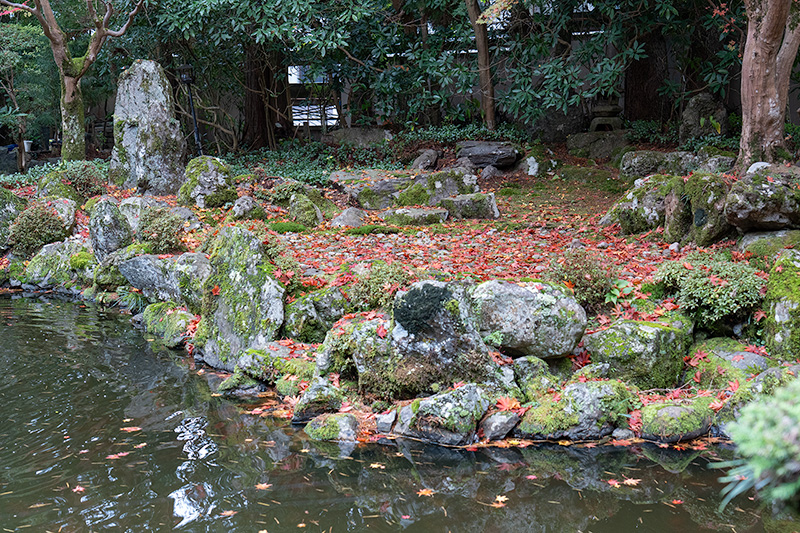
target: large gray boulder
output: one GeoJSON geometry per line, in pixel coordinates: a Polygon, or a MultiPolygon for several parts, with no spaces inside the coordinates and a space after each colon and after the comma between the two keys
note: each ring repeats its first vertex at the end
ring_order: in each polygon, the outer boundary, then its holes
{"type": "Polygon", "coordinates": [[[28,263],[25,272],[28,284],[44,289],[71,283],[81,286],[90,285],[92,281],[93,271],[97,264],[94,258],[82,244],[69,241],[46,244],[28,263]]]}
{"type": "Polygon", "coordinates": [[[316,378],[303,394],[299,401],[295,406],[293,414],[292,423],[305,423],[318,416],[328,413],[334,413],[338,411],[343,402],[343,397],[340,391],[325,380],[321,378],[316,378]]]}
{"type": "Polygon", "coordinates": [[[632,189],[626,193],[624,197],[613,206],[600,222],[603,226],[619,222],[622,232],[627,234],[640,233],[653,229],[664,224],[666,208],[665,199],[672,189],[673,176],[657,174],[636,180],[632,189]]]}
{"type": "Polygon", "coordinates": [[[439,208],[398,208],[396,209],[389,209],[378,214],[381,219],[390,224],[402,226],[422,226],[443,223],[449,216],[448,210],[439,208]]]}
{"type": "Polygon", "coordinates": [[[466,157],[475,165],[480,168],[483,168],[490,165],[500,168],[509,167],[515,163],[520,153],[509,143],[501,142],[475,141],[465,141],[457,144],[457,157],[466,157]]]}
{"type": "Polygon", "coordinates": [[[211,252],[211,274],[204,283],[204,298],[203,317],[197,328],[195,344],[199,351],[199,358],[211,366],[231,371],[236,367],[237,358],[246,350],[263,348],[275,338],[284,320],[284,303],[285,287],[269,274],[274,268],[260,239],[250,232],[240,227],[227,227],[220,232],[213,244],[211,252]]]}
{"type": "Polygon", "coordinates": [[[367,215],[365,211],[351,206],[343,211],[331,221],[331,227],[359,227],[364,225],[367,215]]]}
{"type": "Polygon", "coordinates": [[[211,272],[210,262],[203,253],[186,253],[176,257],[168,257],[160,258],[154,255],[141,255],[127,259],[119,263],[118,267],[121,274],[131,286],[141,291],[148,299],[161,301],[174,301],[186,306],[194,313],[200,313],[203,294],[203,285],[211,272]]]}
{"type": "Polygon", "coordinates": [[[24,209],[28,202],[4,188],[0,186],[0,251],[6,250],[8,243],[8,238],[11,225],[16,218],[24,209]]]}
{"type": "Polygon", "coordinates": [[[229,166],[219,158],[208,156],[201,156],[191,160],[186,168],[185,179],[178,192],[178,201],[184,205],[195,205],[200,208],[209,208],[220,207],[226,204],[235,202],[238,197],[233,181],[233,177],[229,166]]]}
{"type": "Polygon", "coordinates": [[[111,197],[103,197],[97,202],[92,211],[89,223],[89,228],[94,254],[101,263],[108,254],[125,247],[133,243],[133,235],[127,219],[120,211],[117,201],[111,197]]]}
{"type": "Polygon", "coordinates": [[[454,220],[467,219],[487,219],[491,220],[499,218],[500,214],[496,202],[494,193],[477,193],[464,194],[442,199],[438,204],[449,212],[450,218],[454,220]]]}
{"type": "Polygon", "coordinates": [[[476,440],[477,425],[491,404],[487,395],[478,385],[471,383],[451,391],[415,401],[410,404],[400,408],[394,432],[399,435],[412,437],[439,444],[453,446],[469,444],[476,440]]]}
{"type": "Polygon", "coordinates": [[[156,62],[139,60],[120,75],[114,114],[114,138],[115,144],[111,159],[110,174],[113,181],[128,188],[137,188],[140,194],[164,195],[175,194],[183,181],[185,145],[179,122],[175,118],[172,88],[161,66],[156,62]]]}
{"type": "Polygon", "coordinates": [[[665,443],[670,443],[694,439],[707,433],[714,419],[715,414],[709,406],[713,398],[701,397],[694,400],[679,402],[675,401],[671,402],[649,404],[641,408],[642,432],[642,437],[649,440],[653,440],[665,443]]]}
{"type": "Polygon", "coordinates": [[[412,169],[427,170],[434,170],[439,157],[439,151],[432,149],[421,150],[420,155],[414,160],[411,166],[412,169]]]}
{"type": "Polygon", "coordinates": [[[710,93],[700,93],[690,99],[681,116],[679,131],[680,142],[684,143],[693,138],[714,134],[726,135],[728,131],[728,114],[723,104],[715,100],[710,93]]]}
{"type": "Polygon", "coordinates": [[[538,439],[558,440],[563,439],[578,440],[597,439],[610,435],[618,425],[627,426],[627,413],[633,409],[637,399],[623,382],[615,380],[602,380],[571,383],[559,394],[542,397],[537,405],[528,410],[523,417],[516,431],[517,435],[538,439]]]}
{"type": "Polygon", "coordinates": [[[134,196],[119,201],[119,210],[126,219],[134,235],[139,234],[139,223],[141,218],[148,209],[157,208],[167,208],[170,206],[165,202],[160,201],[151,197],[134,196]]]}
{"type": "Polygon", "coordinates": [[[583,337],[583,345],[591,355],[593,363],[609,363],[611,377],[633,384],[643,389],[674,387],[678,380],[691,339],[687,331],[658,323],[625,320],[616,323],[607,329],[583,337]]]}
{"type": "Polygon", "coordinates": [[[753,173],[749,173],[732,185],[725,202],[725,215],[729,223],[744,232],[800,228],[800,192],[797,188],[797,184],[800,179],[800,169],[783,167],[773,165],[762,168],[753,173]]]}
{"type": "Polygon", "coordinates": [[[541,358],[563,357],[572,353],[583,335],[587,324],[586,313],[576,300],[557,286],[545,282],[529,283],[524,286],[500,280],[493,280],[478,285],[472,292],[473,306],[476,311],[478,328],[485,341],[499,348],[505,353],[521,356],[531,355],[541,358]]]}

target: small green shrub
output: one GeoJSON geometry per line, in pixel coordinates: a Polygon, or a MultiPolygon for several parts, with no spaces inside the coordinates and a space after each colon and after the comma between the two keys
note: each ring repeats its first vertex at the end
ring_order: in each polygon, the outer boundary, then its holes
{"type": "Polygon", "coordinates": [[[581,305],[595,311],[605,302],[606,296],[612,290],[619,275],[618,268],[614,265],[606,262],[597,255],[582,248],[576,248],[565,252],[561,258],[552,260],[549,270],[544,275],[545,280],[570,287],[574,292],[575,298],[581,305]]]}
{"type": "Polygon", "coordinates": [[[140,220],[139,240],[148,245],[154,254],[163,254],[183,250],[184,248],[180,238],[183,232],[183,219],[163,208],[153,208],[145,210],[140,220]]]}
{"type": "Polygon", "coordinates": [[[62,163],[49,172],[45,180],[55,179],[66,185],[71,186],[80,198],[80,202],[85,202],[87,199],[104,194],[106,190],[104,186],[107,180],[107,175],[91,161],[68,161],[62,163]]]}
{"type": "Polygon", "coordinates": [[[800,395],[800,380],[795,379],[787,385],[776,390],[772,396],[764,397],[743,407],[739,418],[726,427],[744,459],[723,463],[714,466],[730,468],[726,477],[719,479],[729,485],[722,491],[725,496],[722,505],[726,505],[733,498],[754,487],[762,492],[770,500],[789,503],[796,509],[800,508],[800,434],[800,404],[797,400],[800,395]]]}
{"type": "Polygon", "coordinates": [[[346,291],[351,304],[359,310],[368,310],[386,307],[391,303],[397,290],[406,286],[414,280],[416,276],[402,267],[398,262],[389,264],[382,261],[373,261],[368,272],[360,276],[346,291]]]}
{"type": "Polygon", "coordinates": [[[388,234],[395,234],[401,231],[397,228],[388,226],[376,225],[365,225],[359,227],[349,228],[344,231],[345,234],[352,235],[364,235],[377,233],[388,234]]]}
{"type": "Polygon", "coordinates": [[[712,324],[716,322],[731,320],[745,315],[760,304],[762,297],[760,292],[766,282],[756,275],[757,271],[748,264],[733,262],[718,254],[696,252],[686,257],[685,261],[667,261],[662,264],[654,275],[654,281],[663,287],[665,294],[675,296],[682,309],[702,324],[712,324]]]}
{"type": "Polygon", "coordinates": [[[639,120],[630,122],[626,126],[627,130],[626,137],[629,141],[636,143],[646,143],[658,145],[675,145],[678,141],[678,125],[675,123],[663,123],[653,120],[639,120]]]}
{"type": "Polygon", "coordinates": [[[298,233],[305,232],[310,229],[304,225],[294,222],[275,222],[270,224],[270,228],[277,233],[281,234],[288,233],[298,233]]]}
{"type": "Polygon", "coordinates": [[[14,253],[26,257],[30,257],[45,245],[51,243],[59,241],[67,236],[67,232],[55,209],[41,202],[37,202],[29,206],[19,215],[11,226],[8,239],[14,253]]]}

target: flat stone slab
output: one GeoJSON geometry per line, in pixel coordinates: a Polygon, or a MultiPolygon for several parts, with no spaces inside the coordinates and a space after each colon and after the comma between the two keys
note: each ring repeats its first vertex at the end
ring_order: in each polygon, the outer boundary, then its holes
{"type": "Polygon", "coordinates": [[[377,214],[380,218],[388,223],[403,226],[417,226],[430,225],[444,222],[448,217],[449,213],[446,209],[438,208],[400,208],[398,209],[390,209],[377,214]]]}

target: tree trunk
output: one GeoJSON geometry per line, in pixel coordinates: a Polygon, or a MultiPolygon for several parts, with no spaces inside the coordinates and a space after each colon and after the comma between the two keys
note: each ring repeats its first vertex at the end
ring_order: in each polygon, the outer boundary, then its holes
{"type": "Polygon", "coordinates": [[[482,117],[486,127],[491,130],[495,130],[495,106],[494,89],[492,80],[487,27],[485,23],[478,23],[478,19],[481,13],[480,7],[477,0],[465,0],[468,13],[475,37],[476,48],[477,48],[482,117]]]}
{"type": "Polygon", "coordinates": [[[266,85],[263,79],[267,68],[264,59],[263,52],[254,44],[246,47],[245,68],[245,81],[246,91],[244,103],[244,116],[245,120],[244,143],[249,149],[259,149],[268,146],[269,132],[269,127],[267,115],[262,99],[262,89],[266,85]]]}
{"type": "Polygon", "coordinates": [[[667,61],[667,52],[664,36],[659,32],[654,32],[642,38],[644,46],[646,57],[631,63],[625,71],[625,117],[630,120],[652,120],[663,121],[668,118],[670,106],[667,98],[659,94],[658,90],[668,76],[667,61]]]}
{"type": "Polygon", "coordinates": [[[741,89],[742,107],[742,129],[737,169],[744,170],[754,161],[773,162],[780,158],[780,153],[784,148],[784,126],[790,76],[800,40],[800,25],[791,25],[790,18],[791,0],[747,0],[745,4],[748,18],[747,38],[743,56],[741,89]]]}
{"type": "Polygon", "coordinates": [[[62,122],[62,147],[61,152],[62,160],[67,161],[84,159],[86,154],[84,120],[85,115],[83,99],[80,84],[80,79],[62,74],[61,114],[62,122]]]}

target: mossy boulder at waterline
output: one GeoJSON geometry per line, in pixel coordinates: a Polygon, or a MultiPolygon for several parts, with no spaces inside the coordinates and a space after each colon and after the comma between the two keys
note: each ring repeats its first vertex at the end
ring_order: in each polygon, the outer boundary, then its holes
{"type": "Polygon", "coordinates": [[[597,439],[611,434],[615,427],[627,427],[627,414],[636,407],[637,399],[634,393],[635,389],[618,380],[600,380],[570,383],[560,393],[542,395],[525,414],[516,431],[517,435],[541,439],[555,440],[564,438],[575,440],[597,439]]]}
{"type": "Polygon", "coordinates": [[[610,364],[610,376],[635,385],[643,389],[674,387],[677,383],[691,338],[687,331],[657,323],[625,320],[616,323],[608,329],[584,336],[583,341],[585,347],[591,355],[593,362],[606,363],[610,364]]]}
{"type": "Polygon", "coordinates": [[[305,433],[313,440],[320,441],[340,441],[353,442],[357,439],[358,421],[354,415],[347,413],[322,414],[314,418],[308,423],[304,429],[305,433]]]}
{"type": "Polygon", "coordinates": [[[146,332],[161,338],[164,345],[170,348],[179,347],[190,338],[187,332],[188,325],[196,319],[194,315],[174,302],[166,301],[148,305],[143,312],[142,324],[146,332]]]}
{"type": "Polygon", "coordinates": [[[210,156],[201,156],[191,160],[185,169],[185,180],[178,193],[178,201],[183,205],[195,205],[200,208],[211,208],[220,207],[228,203],[234,203],[238,197],[230,168],[225,162],[218,158],[210,156]]]}
{"type": "Polygon", "coordinates": [[[476,440],[477,425],[488,409],[491,403],[487,394],[481,387],[473,383],[469,383],[449,392],[441,393],[428,398],[414,400],[411,404],[400,407],[394,431],[398,435],[412,437],[439,444],[454,446],[472,443],[476,440]]]}
{"type": "Polygon", "coordinates": [[[174,301],[186,306],[194,313],[200,313],[203,299],[203,284],[211,273],[211,264],[204,254],[196,253],[186,253],[176,257],[160,257],[149,254],[130,256],[118,263],[119,272],[124,278],[127,284],[139,290],[150,300],[174,301]]]}
{"type": "Polygon", "coordinates": [[[298,298],[286,306],[285,313],[284,334],[288,337],[303,342],[323,342],[327,333],[336,321],[351,310],[352,306],[340,289],[335,286],[312,292],[298,298]]]}
{"type": "Polygon", "coordinates": [[[485,341],[506,353],[518,356],[531,355],[541,358],[562,357],[572,353],[586,329],[587,319],[584,309],[560,287],[544,282],[533,282],[522,285],[498,280],[492,280],[479,285],[471,291],[472,305],[476,313],[478,328],[485,341]]]}
{"type": "Polygon", "coordinates": [[[714,401],[714,397],[699,397],[691,400],[649,404],[641,408],[642,432],[643,438],[668,443],[677,442],[683,440],[690,440],[706,434],[714,420],[715,413],[709,406],[714,401]]]}
{"type": "Polygon", "coordinates": [[[526,401],[535,401],[551,390],[557,390],[560,386],[559,379],[550,372],[547,364],[545,361],[534,356],[525,356],[514,359],[513,368],[516,381],[523,394],[526,401]]]}
{"type": "Polygon", "coordinates": [[[795,360],[800,352],[800,251],[794,250],[784,250],[778,257],[770,271],[764,305],[767,314],[764,323],[766,343],[770,353],[774,357],[787,360],[795,360]]]}
{"type": "Polygon", "coordinates": [[[136,188],[140,194],[164,195],[175,194],[184,180],[184,158],[186,147],[179,121],[175,118],[173,90],[162,67],[157,62],[138,60],[120,75],[114,112],[114,146],[110,166],[110,177],[113,182],[126,188],[136,188]]]}
{"type": "Polygon", "coordinates": [[[52,243],[44,246],[30,261],[25,270],[25,277],[28,284],[35,285],[41,288],[51,288],[57,286],[85,287],[92,284],[93,271],[97,265],[97,261],[84,245],[74,242],[65,241],[52,243]]]}
{"type": "Polygon", "coordinates": [[[0,252],[6,249],[8,245],[8,239],[11,226],[14,221],[24,209],[28,202],[4,188],[0,186],[0,252]]]}
{"type": "Polygon", "coordinates": [[[343,396],[340,390],[332,385],[322,378],[317,378],[311,383],[295,406],[292,419],[292,423],[304,423],[320,415],[328,413],[335,413],[341,408],[343,401],[343,396]]]}
{"type": "Polygon", "coordinates": [[[275,267],[260,239],[245,229],[238,227],[227,227],[222,230],[212,244],[210,258],[211,273],[204,283],[203,317],[198,326],[194,344],[199,348],[200,358],[212,366],[232,371],[236,366],[236,359],[244,350],[262,348],[275,338],[284,320],[284,286],[271,275],[275,267]]]}
{"type": "Polygon", "coordinates": [[[281,379],[292,378],[296,381],[311,381],[314,375],[315,367],[313,360],[313,346],[296,343],[289,344],[284,341],[270,342],[264,349],[251,349],[244,352],[238,357],[236,369],[251,377],[269,385],[276,385],[281,379]]]}
{"type": "Polygon", "coordinates": [[[94,206],[89,222],[90,235],[94,252],[100,262],[109,254],[119,249],[124,248],[133,243],[133,234],[127,219],[120,211],[117,200],[111,197],[103,197],[94,206]]]}
{"type": "Polygon", "coordinates": [[[730,383],[736,381],[743,383],[753,375],[766,370],[772,363],[766,357],[746,350],[749,347],[731,338],[711,338],[696,344],[688,352],[689,360],[683,382],[694,382],[698,388],[709,389],[726,389],[730,383]]]}

